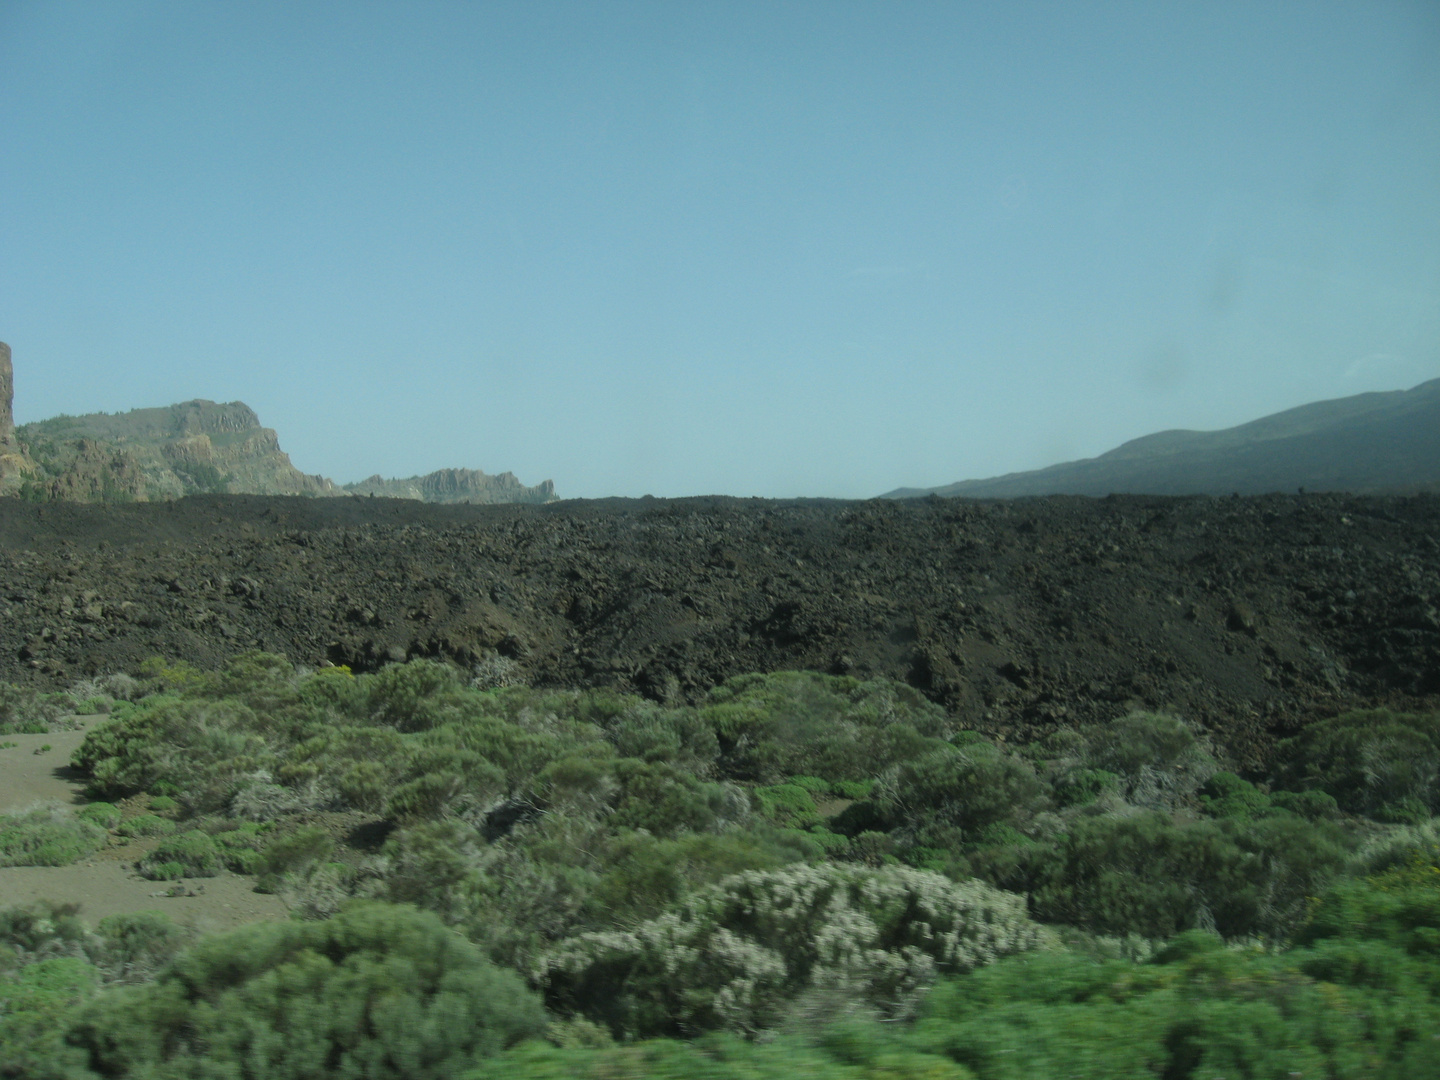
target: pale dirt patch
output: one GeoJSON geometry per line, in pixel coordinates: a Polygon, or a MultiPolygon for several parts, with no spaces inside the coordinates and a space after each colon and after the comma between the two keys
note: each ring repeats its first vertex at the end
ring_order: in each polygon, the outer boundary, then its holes
{"type": "Polygon", "coordinates": [[[107,718],[99,715],[75,718],[80,725],[77,729],[41,734],[0,735],[0,744],[11,742],[19,745],[0,750],[0,813],[10,813],[25,809],[37,803],[58,802],[67,805],[79,805],[85,802],[82,779],[68,766],[71,756],[78,749],[88,730],[107,718]],[[49,751],[37,752],[45,745],[52,747],[49,751]]]}
{"type": "MultiPolygon", "coordinates": [[[[288,918],[287,908],[276,896],[253,892],[255,878],[223,872],[215,878],[191,879],[180,883],[148,881],[135,872],[132,865],[159,841],[119,843],[112,836],[112,845],[77,864],[61,867],[0,867],[0,908],[43,900],[80,904],[80,917],[92,925],[107,916],[149,910],[162,911],[178,923],[207,932],[227,929],[250,922],[288,918]],[[178,891],[196,895],[166,895],[174,884],[178,891]]],[[[68,764],[89,729],[104,720],[105,716],[80,717],[78,729],[45,734],[0,736],[0,741],[19,744],[0,751],[0,813],[21,811],[40,802],[78,807],[89,801],[83,794],[83,780],[68,764]],[[35,751],[48,743],[51,749],[38,755],[35,751]]]]}
{"type": "Polygon", "coordinates": [[[62,867],[0,867],[0,907],[20,905],[43,899],[80,905],[79,916],[92,926],[105,916],[150,910],[161,911],[177,922],[209,933],[257,921],[287,919],[287,909],[277,896],[253,892],[255,878],[224,872],[214,878],[188,879],[178,887],[197,896],[164,896],[175,883],[144,880],[124,863],[99,859],[62,867]]]}

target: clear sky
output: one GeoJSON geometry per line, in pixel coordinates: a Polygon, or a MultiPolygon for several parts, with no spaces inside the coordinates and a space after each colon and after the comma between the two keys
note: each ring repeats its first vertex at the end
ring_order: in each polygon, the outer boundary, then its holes
{"type": "Polygon", "coordinates": [[[343,481],[461,466],[555,481],[561,496],[730,494],[868,497],[901,485],[930,486],[1090,456],[1155,429],[1224,427],[1312,400],[1407,387],[1440,375],[1440,3],[1328,2],[708,2],[145,3],[0,0],[0,338],[14,347],[18,421],[203,398],[249,402],[302,469],[343,481]]]}

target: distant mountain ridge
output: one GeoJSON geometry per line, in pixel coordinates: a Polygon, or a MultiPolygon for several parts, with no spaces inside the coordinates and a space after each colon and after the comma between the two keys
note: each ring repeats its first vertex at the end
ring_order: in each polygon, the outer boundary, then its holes
{"type": "Polygon", "coordinates": [[[431,503],[542,503],[556,500],[553,481],[547,480],[532,487],[525,486],[510,472],[492,475],[476,470],[450,468],[438,470],[429,474],[402,479],[385,479],[377,474],[365,480],[344,485],[342,491],[351,494],[415,499],[431,503]]]}
{"type": "Polygon", "coordinates": [[[1404,391],[1369,393],[1307,404],[1228,429],[1210,432],[1167,430],[1132,440],[1100,456],[987,479],[968,480],[933,488],[900,488],[885,494],[885,498],[910,498],[934,495],[976,498],[1006,498],[1060,494],[1099,496],[1111,494],[1261,494],[1280,491],[1345,491],[1360,494],[1440,491],[1440,378],[1404,391]]]}
{"type": "Polygon", "coordinates": [[[280,446],[276,431],[262,426],[258,415],[244,402],[219,403],[198,399],[165,407],[136,409],[125,413],[63,416],[14,427],[11,409],[12,366],[9,347],[0,342],[0,492],[13,492],[32,499],[92,502],[165,500],[201,493],[328,496],[367,494],[445,503],[549,502],[556,499],[552,481],[526,488],[509,472],[493,477],[477,470],[447,469],[401,481],[374,478],[342,487],[324,476],[301,473],[280,446]]]}

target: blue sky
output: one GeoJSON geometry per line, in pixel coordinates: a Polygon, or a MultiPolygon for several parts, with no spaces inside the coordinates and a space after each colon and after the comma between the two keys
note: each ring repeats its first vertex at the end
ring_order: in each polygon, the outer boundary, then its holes
{"type": "Polygon", "coordinates": [[[1155,429],[1224,427],[1309,401],[1440,378],[1440,6],[1433,3],[903,3],[684,3],[40,3],[0,0],[0,337],[15,349],[17,421],[207,398],[249,402],[302,469],[344,481],[459,465],[555,481],[561,496],[710,494],[861,497],[1087,457],[1155,429]]]}

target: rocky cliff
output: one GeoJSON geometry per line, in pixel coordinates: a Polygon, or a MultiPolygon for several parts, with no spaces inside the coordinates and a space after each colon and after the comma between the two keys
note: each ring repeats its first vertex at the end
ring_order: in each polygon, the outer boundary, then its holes
{"type": "Polygon", "coordinates": [[[7,344],[0,342],[0,492],[18,483],[34,468],[16,439],[13,419],[13,374],[11,350],[7,344]]]}
{"type": "Polygon", "coordinates": [[[114,502],[147,501],[201,494],[300,495],[312,496],[373,495],[441,503],[545,503],[557,499],[551,480],[529,488],[508,472],[493,476],[477,470],[449,469],[401,480],[387,480],[377,476],[342,488],[323,476],[301,473],[280,446],[276,431],[262,426],[256,413],[242,402],[218,403],[199,399],[160,408],[137,409],[126,413],[62,416],[14,428],[11,350],[0,342],[0,493],[16,493],[38,501],[114,502]]]}
{"type": "Polygon", "coordinates": [[[557,500],[553,481],[547,480],[536,486],[524,486],[510,471],[492,476],[479,470],[459,469],[441,469],[426,475],[402,479],[385,479],[377,475],[360,482],[344,485],[343,491],[353,494],[415,499],[430,503],[458,503],[481,504],[506,503],[545,503],[557,500]]]}
{"type": "Polygon", "coordinates": [[[164,499],[199,493],[226,493],[326,495],[337,491],[331,480],[301,473],[280,448],[276,432],[261,426],[255,412],[241,402],[219,404],[201,399],[162,408],[140,409],[121,414],[94,414],[76,417],[64,416],[19,427],[16,436],[28,446],[37,466],[29,488],[37,497],[78,501],[114,501],[164,499]]]}

